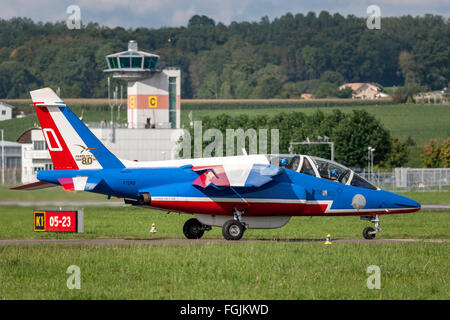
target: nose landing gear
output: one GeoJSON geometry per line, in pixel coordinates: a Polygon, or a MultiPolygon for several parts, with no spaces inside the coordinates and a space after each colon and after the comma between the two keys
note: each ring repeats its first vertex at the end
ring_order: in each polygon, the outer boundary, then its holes
{"type": "Polygon", "coordinates": [[[360,219],[363,220],[369,221],[373,223],[374,223],[375,229],[371,228],[373,227],[365,227],[362,233],[364,238],[369,240],[374,239],[377,233],[381,232],[382,229],[381,229],[379,217],[380,216],[376,215],[374,216],[361,216],[360,219]]]}

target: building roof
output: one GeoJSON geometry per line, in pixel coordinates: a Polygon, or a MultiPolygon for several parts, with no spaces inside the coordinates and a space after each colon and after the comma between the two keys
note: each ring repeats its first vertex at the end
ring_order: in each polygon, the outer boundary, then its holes
{"type": "Polygon", "coordinates": [[[0,149],[2,146],[7,147],[19,147],[20,149],[21,145],[21,144],[16,142],[6,141],[0,141],[0,149]]]}
{"type": "Polygon", "coordinates": [[[343,89],[347,87],[350,87],[353,91],[357,91],[357,90],[362,88],[365,87],[373,87],[379,89],[377,90],[381,90],[382,89],[373,84],[369,83],[345,83],[339,87],[339,89],[343,89]]]}
{"type": "Polygon", "coordinates": [[[34,130],[41,130],[41,128],[39,127],[34,127],[36,128],[31,128],[22,133],[16,141],[20,144],[28,144],[32,143],[31,135],[31,131],[34,130]]]}
{"type": "Polygon", "coordinates": [[[10,108],[13,109],[17,107],[7,104],[8,103],[2,102],[0,100],[0,105],[4,107],[10,108]]]}

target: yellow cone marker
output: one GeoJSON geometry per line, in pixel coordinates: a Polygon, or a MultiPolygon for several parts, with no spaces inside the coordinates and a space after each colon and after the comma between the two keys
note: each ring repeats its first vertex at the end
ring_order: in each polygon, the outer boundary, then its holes
{"type": "Polygon", "coordinates": [[[329,233],[326,238],[325,246],[326,245],[331,245],[332,243],[331,239],[331,235],[329,233]]]}
{"type": "Polygon", "coordinates": [[[153,223],[151,227],[150,232],[152,235],[157,232],[155,224],[153,223]]]}

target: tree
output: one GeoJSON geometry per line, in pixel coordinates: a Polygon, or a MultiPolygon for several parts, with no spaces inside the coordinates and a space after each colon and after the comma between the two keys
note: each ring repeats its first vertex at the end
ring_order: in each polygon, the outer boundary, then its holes
{"type": "Polygon", "coordinates": [[[375,164],[385,161],[392,148],[392,143],[389,131],[384,128],[381,123],[366,111],[362,110],[354,110],[343,119],[342,119],[333,131],[333,135],[336,146],[336,160],[345,165],[352,167],[364,167],[367,161],[367,147],[375,148],[374,159],[375,164]]]}
{"type": "Polygon", "coordinates": [[[448,138],[444,140],[442,144],[442,147],[440,153],[441,163],[442,167],[446,168],[450,168],[450,137],[446,137],[448,138]]]}
{"type": "Polygon", "coordinates": [[[404,85],[408,88],[409,88],[420,85],[419,84],[418,68],[414,60],[414,58],[409,52],[405,51],[401,51],[399,55],[399,64],[401,71],[402,74],[405,80],[404,85]]]}
{"type": "Polygon", "coordinates": [[[392,149],[391,151],[388,155],[386,161],[382,162],[382,166],[391,168],[402,167],[408,162],[409,158],[409,154],[408,143],[407,141],[403,142],[402,143],[398,137],[394,137],[392,140],[392,149]]]}
{"type": "Polygon", "coordinates": [[[328,70],[321,74],[320,78],[321,82],[328,82],[334,84],[338,86],[343,84],[345,81],[345,79],[342,74],[336,71],[332,71],[328,70]]]}
{"type": "Polygon", "coordinates": [[[431,139],[428,143],[424,145],[424,150],[421,156],[423,163],[423,165],[427,168],[437,168],[441,166],[441,146],[438,140],[436,139],[431,139]]]}

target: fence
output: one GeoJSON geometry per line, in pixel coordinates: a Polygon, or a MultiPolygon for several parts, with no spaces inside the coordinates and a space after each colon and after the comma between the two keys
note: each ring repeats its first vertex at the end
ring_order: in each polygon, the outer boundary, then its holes
{"type": "Polygon", "coordinates": [[[423,191],[443,191],[450,190],[449,185],[450,187],[450,168],[438,168],[434,169],[416,168],[396,168],[392,170],[377,170],[371,173],[364,171],[360,173],[365,179],[371,182],[379,188],[396,192],[423,191]]]}
{"type": "MultiPolygon", "coordinates": [[[[7,185],[13,185],[20,184],[21,182],[21,169],[19,168],[5,168],[4,171],[4,184],[7,185]]],[[[3,179],[2,174],[3,176],[3,170],[0,169],[0,184],[2,183],[3,179]]]]}

